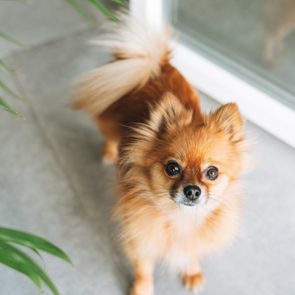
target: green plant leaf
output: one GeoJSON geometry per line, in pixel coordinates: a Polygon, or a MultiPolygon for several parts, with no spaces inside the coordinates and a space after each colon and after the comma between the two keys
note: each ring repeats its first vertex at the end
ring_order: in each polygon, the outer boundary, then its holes
{"type": "Polygon", "coordinates": [[[30,5],[32,4],[33,0],[0,0],[0,1],[4,2],[5,1],[10,1],[19,2],[30,5]]]}
{"type": "Polygon", "coordinates": [[[112,0],[113,3],[120,5],[124,5],[127,3],[123,0],[112,0]]]}
{"type": "Polygon", "coordinates": [[[15,269],[24,273],[39,287],[39,283],[37,277],[44,282],[54,295],[60,295],[57,289],[51,280],[45,272],[41,268],[37,263],[21,250],[11,245],[0,240],[0,260],[8,266],[12,267],[15,269]]]}
{"type": "MultiPolygon", "coordinates": [[[[13,269],[14,269],[23,274],[33,281],[33,282],[37,287],[38,289],[42,290],[42,284],[40,279],[38,275],[35,274],[28,265],[20,261],[16,260],[14,254],[10,251],[4,250],[5,254],[1,253],[0,258],[0,263],[1,263],[13,269]]],[[[1,246],[1,241],[0,243],[0,249],[4,249],[1,246]]]]}
{"type": "Polygon", "coordinates": [[[1,66],[7,71],[12,74],[16,73],[14,72],[16,71],[9,66],[1,59],[0,60],[0,66],[1,66]]]}
{"type": "Polygon", "coordinates": [[[22,98],[20,97],[13,91],[2,81],[0,79],[0,88],[2,88],[6,93],[12,97],[17,99],[22,100],[22,98]]]}
{"type": "Polygon", "coordinates": [[[0,108],[4,109],[6,111],[11,113],[15,115],[20,115],[20,114],[11,108],[1,96],[0,97],[0,108]]]}
{"type": "MultiPolygon", "coordinates": [[[[1,263],[23,274],[33,281],[32,282],[36,285],[36,287],[40,290],[42,290],[42,284],[40,278],[33,272],[31,270],[28,266],[22,263],[11,260],[4,256],[0,256],[0,263],[1,263]]],[[[0,248],[1,250],[1,246],[0,248]]]]}
{"type": "Polygon", "coordinates": [[[91,14],[90,14],[81,6],[74,0],[64,0],[75,9],[86,21],[92,25],[95,24],[95,21],[91,14]]]}
{"type": "Polygon", "coordinates": [[[0,37],[11,43],[12,43],[20,47],[25,47],[24,44],[23,44],[17,40],[5,33],[0,31],[0,37]]]}
{"type": "Polygon", "coordinates": [[[34,252],[44,263],[44,261],[41,255],[37,249],[30,247],[29,247],[33,253],[34,252]]]}
{"type": "Polygon", "coordinates": [[[65,253],[65,252],[50,242],[40,237],[25,232],[12,229],[0,227],[0,240],[2,240],[6,242],[14,243],[28,247],[29,247],[36,250],[36,249],[44,251],[62,259],[70,263],[72,263],[70,259],[65,253]]]}
{"type": "Polygon", "coordinates": [[[99,1],[97,0],[88,0],[88,2],[89,2],[97,8],[103,13],[107,16],[112,20],[114,21],[118,21],[118,19],[113,13],[110,9],[109,9],[103,4],[99,1]]]}

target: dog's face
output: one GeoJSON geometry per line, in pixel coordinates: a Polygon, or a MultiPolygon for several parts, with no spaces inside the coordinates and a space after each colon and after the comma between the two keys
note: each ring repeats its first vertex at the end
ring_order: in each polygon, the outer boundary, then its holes
{"type": "Polygon", "coordinates": [[[191,110],[186,110],[172,94],[167,94],[160,104],[152,113],[151,118],[146,127],[139,128],[140,138],[137,148],[137,156],[133,155],[136,162],[143,167],[143,174],[155,196],[155,201],[169,200],[182,206],[204,206],[210,199],[220,201],[225,191],[241,172],[242,164],[241,145],[244,139],[242,134],[243,130],[243,122],[236,104],[229,104],[221,107],[215,112],[205,116],[200,120],[196,120],[191,110]]]}
{"type": "Polygon", "coordinates": [[[226,132],[219,130],[217,126],[203,125],[197,126],[189,125],[177,130],[166,134],[155,150],[151,157],[150,174],[150,184],[154,191],[163,197],[167,196],[176,203],[187,206],[202,206],[207,203],[209,198],[219,200],[223,197],[223,193],[229,184],[239,175],[241,167],[241,161],[239,152],[226,132]]]}

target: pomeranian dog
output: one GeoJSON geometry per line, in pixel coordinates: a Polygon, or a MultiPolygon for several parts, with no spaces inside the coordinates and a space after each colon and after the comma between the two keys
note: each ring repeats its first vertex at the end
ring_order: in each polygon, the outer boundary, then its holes
{"type": "Polygon", "coordinates": [[[120,198],[114,212],[121,222],[121,236],[123,247],[134,268],[134,280],[130,295],[153,295],[153,269],[157,261],[163,261],[180,274],[185,287],[193,291],[199,290],[203,282],[203,276],[199,263],[202,258],[218,249],[229,241],[236,230],[240,207],[239,190],[237,180],[243,169],[244,141],[244,122],[236,103],[230,103],[222,106],[214,112],[207,114],[202,113],[198,94],[194,88],[170,62],[169,37],[167,33],[154,32],[128,18],[123,23],[114,24],[110,33],[96,43],[109,48],[113,55],[113,61],[86,74],[81,80],[75,92],[75,106],[79,109],[86,111],[96,123],[106,140],[103,152],[104,162],[117,162],[120,198]]]}

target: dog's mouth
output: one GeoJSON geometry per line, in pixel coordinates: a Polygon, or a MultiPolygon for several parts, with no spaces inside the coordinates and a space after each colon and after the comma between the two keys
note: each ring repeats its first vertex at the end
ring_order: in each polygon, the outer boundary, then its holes
{"type": "Polygon", "coordinates": [[[173,200],[176,204],[189,207],[203,206],[206,202],[204,202],[203,197],[201,197],[195,200],[190,200],[183,196],[183,194],[177,193],[175,194],[170,194],[171,200],[173,200]]]}
{"type": "Polygon", "coordinates": [[[200,203],[197,201],[183,201],[181,202],[178,203],[185,206],[193,207],[198,205],[200,203]]]}
{"type": "Polygon", "coordinates": [[[175,202],[176,204],[189,207],[193,207],[201,205],[200,199],[195,200],[193,201],[186,198],[181,195],[183,194],[170,194],[171,200],[175,202]]]}

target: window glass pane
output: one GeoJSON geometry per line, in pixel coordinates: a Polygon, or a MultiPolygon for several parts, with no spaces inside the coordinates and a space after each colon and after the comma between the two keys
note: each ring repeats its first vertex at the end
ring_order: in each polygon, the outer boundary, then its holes
{"type": "Polygon", "coordinates": [[[171,9],[171,16],[174,26],[178,29],[183,40],[208,57],[269,94],[289,106],[295,108],[295,0],[187,0],[183,1],[174,0],[171,9]]]}

